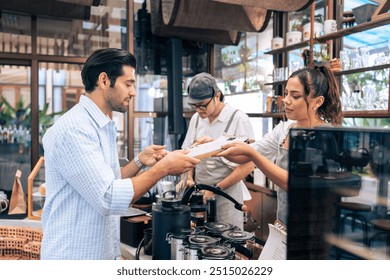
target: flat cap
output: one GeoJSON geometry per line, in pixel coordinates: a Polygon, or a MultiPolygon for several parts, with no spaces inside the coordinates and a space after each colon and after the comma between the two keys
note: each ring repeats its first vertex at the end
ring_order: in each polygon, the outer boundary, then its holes
{"type": "Polygon", "coordinates": [[[205,99],[207,99],[215,96],[215,95],[218,91],[221,92],[217,85],[215,78],[211,75],[207,73],[203,72],[198,74],[194,76],[189,85],[187,90],[189,96],[188,103],[197,103],[205,99]]]}

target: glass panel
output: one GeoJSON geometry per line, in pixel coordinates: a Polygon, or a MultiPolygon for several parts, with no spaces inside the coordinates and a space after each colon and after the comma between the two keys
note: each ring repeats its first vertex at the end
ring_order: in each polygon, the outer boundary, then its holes
{"type": "Polygon", "coordinates": [[[290,133],[288,203],[287,248],[287,259],[388,259],[390,245],[385,224],[389,224],[390,214],[389,209],[390,201],[389,194],[390,152],[388,148],[390,139],[390,130],[386,129],[362,128],[327,128],[313,129],[292,129],[290,133]]]}
{"type": "Polygon", "coordinates": [[[390,40],[388,35],[390,32],[390,26],[388,25],[378,27],[370,30],[343,37],[343,48],[340,55],[343,70],[347,70],[382,65],[390,63],[390,40]]]}
{"type": "Polygon", "coordinates": [[[227,95],[225,98],[225,102],[233,105],[234,103],[234,108],[239,109],[247,113],[263,113],[267,111],[266,104],[267,106],[267,100],[268,92],[259,91],[258,92],[254,92],[250,93],[235,95],[227,95]]]}
{"type": "MultiPolygon", "coordinates": [[[[390,25],[384,25],[379,27],[346,36],[342,38],[343,48],[340,53],[340,57],[343,70],[347,70],[381,65],[390,63],[390,41],[389,37],[390,29],[390,25]]],[[[347,27],[365,22],[371,20],[371,16],[378,5],[373,3],[370,1],[358,0],[360,1],[346,1],[344,5],[344,12],[352,11],[355,21],[349,22],[347,27]]]]}
{"type": "Polygon", "coordinates": [[[379,1],[363,0],[355,0],[351,1],[343,1],[344,7],[344,19],[343,24],[345,28],[349,27],[369,21],[370,21],[373,14],[378,6],[379,1]]]}
{"type": "MultiPolygon", "coordinates": [[[[343,70],[352,70],[369,67],[385,65],[390,63],[390,38],[389,40],[390,28],[389,24],[346,36],[342,38],[342,44],[343,48],[340,52],[340,59],[343,70]]],[[[343,110],[388,110],[389,76],[389,68],[352,74],[342,76],[342,88],[343,110]]],[[[364,23],[370,20],[378,4],[367,0],[358,0],[354,1],[344,1],[344,19],[351,19],[349,20],[344,20],[344,28],[364,23]]]]}
{"type": "MultiPolygon", "coordinates": [[[[39,121],[40,135],[40,140],[48,128],[64,113],[70,109],[79,102],[80,97],[84,92],[84,87],[81,78],[81,73],[82,65],[59,63],[39,63],[39,101],[40,117],[39,121]]],[[[118,131],[117,139],[118,153],[120,157],[127,157],[127,144],[125,130],[125,118],[126,114],[113,112],[112,117],[116,124],[118,131]]],[[[40,156],[43,156],[43,150],[40,148],[40,156]]]]}
{"type": "Polygon", "coordinates": [[[166,76],[153,75],[149,75],[137,75],[137,79],[135,103],[135,111],[144,112],[168,112],[168,103],[167,96],[168,92],[167,87],[167,80],[166,76]]]}
{"type": "MultiPolygon", "coordinates": [[[[287,46],[301,42],[310,40],[310,7],[300,11],[288,13],[288,32],[286,33],[285,44],[287,46]]],[[[309,60],[304,60],[304,56],[303,54],[308,47],[297,49],[288,52],[288,76],[295,71],[308,65],[309,60]]],[[[323,35],[324,6],[324,1],[320,1],[316,0],[316,8],[314,18],[315,19],[314,26],[314,31],[315,37],[319,37],[323,35]]],[[[314,62],[325,62],[330,60],[327,44],[315,44],[313,47],[313,58],[314,62]]]]}
{"type": "Polygon", "coordinates": [[[25,194],[27,194],[27,178],[31,170],[31,136],[30,131],[31,111],[30,102],[31,104],[30,71],[30,67],[20,66],[0,65],[0,161],[0,189],[7,191],[12,190],[15,173],[18,169],[22,171],[21,177],[21,181],[25,194]]]}
{"type": "Polygon", "coordinates": [[[159,117],[155,118],[147,117],[142,117],[140,118],[135,118],[134,121],[135,125],[134,134],[134,153],[135,155],[142,151],[146,147],[152,144],[161,145],[167,145],[167,150],[172,150],[173,144],[171,137],[168,133],[168,117],[159,117]]]}
{"type": "Polygon", "coordinates": [[[71,19],[63,19],[65,20],[43,17],[38,17],[37,21],[38,35],[38,54],[62,55],[71,56],[89,56],[94,50],[107,47],[114,47],[127,49],[126,8],[126,0],[109,0],[103,2],[97,7],[91,5],[91,15],[89,20],[71,19]]]}
{"type": "Polygon", "coordinates": [[[390,126],[390,119],[388,118],[344,118],[343,121],[343,126],[348,127],[382,127],[389,128],[390,126]]]}
{"type": "Polygon", "coordinates": [[[342,75],[342,100],[343,110],[347,111],[360,110],[387,110],[388,106],[389,84],[389,69],[380,69],[382,70],[370,71],[346,75],[342,75]]]}
{"type": "Polygon", "coordinates": [[[258,117],[260,118],[252,117],[250,117],[250,121],[252,125],[254,132],[254,139],[258,140],[259,139],[260,139],[266,134],[272,131],[273,125],[273,119],[271,118],[258,117]]]}
{"type": "Polygon", "coordinates": [[[31,20],[29,16],[14,13],[6,11],[1,11],[0,24],[1,28],[0,36],[1,40],[0,47],[0,52],[13,53],[31,53],[31,20]]]}
{"type": "Polygon", "coordinates": [[[78,65],[50,63],[39,63],[39,108],[40,112],[39,119],[39,126],[40,156],[43,156],[43,152],[41,140],[47,129],[65,112],[75,105],[78,101],[84,89],[81,79],[80,67],[78,65]]]}
{"type": "MultiPolygon", "coordinates": [[[[243,35],[238,46],[231,46],[215,45],[215,77],[220,84],[220,88],[225,95],[254,91],[261,92],[269,92],[271,87],[264,85],[269,82],[272,75],[273,67],[272,56],[263,54],[271,49],[271,42],[273,30],[273,22],[271,19],[266,29],[260,33],[255,33],[249,32],[243,35]]],[[[243,97],[239,100],[245,100],[243,97]]]]}

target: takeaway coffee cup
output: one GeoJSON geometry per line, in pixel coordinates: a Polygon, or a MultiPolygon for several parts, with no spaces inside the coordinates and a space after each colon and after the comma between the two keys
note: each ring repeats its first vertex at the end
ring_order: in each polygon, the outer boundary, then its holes
{"type": "Polygon", "coordinates": [[[330,19],[324,21],[324,33],[325,35],[328,34],[332,33],[337,31],[337,24],[336,20],[330,19]]]}

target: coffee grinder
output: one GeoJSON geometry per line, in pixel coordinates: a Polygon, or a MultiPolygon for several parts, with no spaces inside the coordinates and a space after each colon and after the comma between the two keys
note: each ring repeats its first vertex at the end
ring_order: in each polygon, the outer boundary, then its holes
{"type": "Polygon", "coordinates": [[[182,198],[186,188],[187,174],[186,172],[181,178],[177,176],[167,176],[158,182],[157,186],[159,197],[157,203],[152,208],[152,240],[153,244],[152,251],[152,258],[155,260],[171,260],[171,249],[168,240],[168,236],[171,234],[181,234],[183,229],[190,229],[191,215],[191,210],[189,206],[182,204],[182,198]]]}

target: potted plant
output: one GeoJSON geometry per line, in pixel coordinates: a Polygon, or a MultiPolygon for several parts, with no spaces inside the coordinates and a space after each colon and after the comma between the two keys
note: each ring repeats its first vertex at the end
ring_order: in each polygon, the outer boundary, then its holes
{"type": "MultiPolygon", "coordinates": [[[[320,37],[323,31],[323,24],[322,15],[320,14],[316,14],[314,18],[314,37],[320,37]]],[[[307,18],[308,22],[304,24],[303,29],[303,39],[305,40],[309,40],[311,35],[310,32],[311,26],[311,22],[307,18]]]]}
{"type": "Polygon", "coordinates": [[[329,69],[330,67],[330,60],[328,48],[328,44],[316,44],[313,50],[313,56],[314,64],[318,66],[327,66],[329,69]]]}
{"type": "MultiPolygon", "coordinates": [[[[15,108],[2,96],[0,103],[0,125],[7,126],[14,124],[19,124],[25,127],[29,127],[31,123],[31,109],[30,104],[26,105],[25,106],[23,98],[20,98],[15,108]]],[[[63,115],[64,111],[53,113],[48,114],[49,103],[45,103],[42,110],[39,111],[39,122],[41,126],[43,131],[40,132],[44,133],[55,121],[55,116],[63,115]]]]}
{"type": "Polygon", "coordinates": [[[292,21],[291,29],[290,31],[286,33],[286,46],[299,43],[302,41],[302,32],[298,30],[301,26],[302,28],[302,21],[298,18],[297,18],[292,21]]]}

